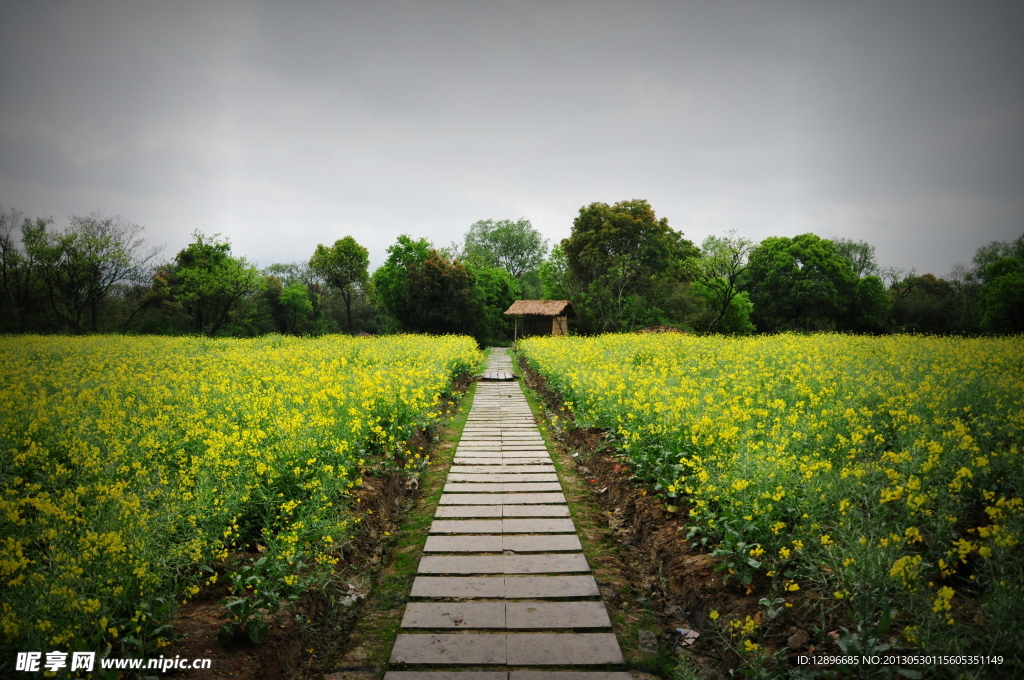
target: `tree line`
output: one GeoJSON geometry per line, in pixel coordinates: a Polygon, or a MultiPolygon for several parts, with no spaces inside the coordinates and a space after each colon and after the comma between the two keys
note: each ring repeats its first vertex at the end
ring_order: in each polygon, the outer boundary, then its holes
{"type": "Polygon", "coordinates": [[[14,210],[0,213],[0,333],[69,333],[204,334],[208,336],[254,336],[273,332],[291,334],[422,332],[469,334],[483,344],[506,343],[513,327],[503,313],[515,299],[570,299],[578,316],[573,330],[580,333],[623,332],[651,326],[670,326],[698,334],[828,330],[863,333],[913,332],[947,334],[1024,332],[1024,237],[979,247],[970,265],[959,265],[945,278],[877,266],[874,247],[860,240],[824,239],[812,234],[752,241],[732,233],[707,238],[698,247],[656,214],[645,200],[630,200],[610,205],[598,202],[580,208],[569,237],[551,247],[528,220],[482,220],[470,226],[462,241],[438,248],[427,239],[402,235],[388,248],[386,261],[371,274],[367,250],[349,236],[315,248],[308,261],[273,264],[263,269],[233,252],[228,240],[195,232],[191,243],[167,261],[142,238],[142,227],[117,217],[73,215],[66,231],[52,231],[50,218],[29,219],[14,210]]]}

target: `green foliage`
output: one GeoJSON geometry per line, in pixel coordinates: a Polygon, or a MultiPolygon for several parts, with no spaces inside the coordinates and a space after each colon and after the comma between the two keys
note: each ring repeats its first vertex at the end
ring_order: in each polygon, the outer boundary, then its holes
{"type": "Polygon", "coordinates": [[[434,250],[430,250],[428,258],[422,262],[415,262],[409,266],[405,279],[405,288],[400,319],[403,326],[411,331],[433,334],[472,334],[475,313],[478,307],[469,273],[463,264],[450,262],[434,250]]]}
{"type": "Polygon", "coordinates": [[[719,291],[711,291],[703,282],[695,281],[691,287],[692,297],[699,302],[703,302],[706,307],[691,317],[694,327],[701,329],[712,328],[715,332],[732,335],[748,335],[756,331],[755,327],[751,320],[753,305],[750,301],[748,293],[744,291],[737,291],[732,296],[724,313],[719,312],[715,306],[720,303],[719,291]]]}
{"type": "Polygon", "coordinates": [[[512,319],[504,315],[504,311],[516,300],[520,298],[520,283],[505,269],[494,267],[480,267],[467,264],[473,291],[476,322],[474,333],[481,345],[501,344],[507,341],[512,331],[512,319]]]}
{"type": "Polygon", "coordinates": [[[850,261],[853,270],[858,277],[862,277],[879,273],[879,268],[875,259],[875,247],[863,241],[855,241],[843,238],[831,239],[837,253],[841,256],[850,261]]]}
{"type": "Polygon", "coordinates": [[[868,333],[881,333],[887,331],[891,326],[890,308],[892,303],[886,293],[884,285],[879,277],[873,275],[869,275],[857,280],[855,297],[848,322],[848,327],[853,331],[868,333]]]}
{"type": "Polygon", "coordinates": [[[86,216],[72,215],[70,229],[60,233],[47,232],[50,219],[26,220],[22,226],[24,249],[45,290],[52,312],[65,328],[79,334],[86,330],[86,315],[92,331],[98,330],[99,309],[113,286],[136,275],[145,264],[156,255],[156,249],[144,254],[146,243],[140,237],[141,227],[116,217],[106,217],[96,213],[86,216]]]}
{"type": "Polygon", "coordinates": [[[999,259],[986,267],[986,282],[979,291],[983,308],[982,327],[987,331],[999,333],[1019,333],[1024,331],[1024,267],[1018,259],[1008,257],[999,259]]]}
{"type": "Polygon", "coordinates": [[[972,331],[975,324],[963,323],[961,315],[965,303],[964,296],[973,292],[977,284],[968,284],[967,289],[958,291],[952,282],[937,277],[929,273],[921,276],[909,276],[893,286],[887,293],[891,300],[891,314],[896,327],[904,331],[937,334],[972,331]]]}
{"type": "Polygon", "coordinates": [[[539,275],[543,300],[566,300],[571,298],[568,263],[566,257],[564,248],[562,244],[557,244],[553,248],[548,259],[541,264],[539,270],[539,275]]]}
{"type": "Polygon", "coordinates": [[[414,240],[409,236],[404,234],[399,236],[396,243],[387,249],[388,259],[373,274],[371,278],[377,304],[382,307],[399,322],[407,316],[407,291],[406,280],[411,267],[424,262],[430,257],[432,245],[425,239],[414,240]]]}
{"type": "Polygon", "coordinates": [[[562,241],[574,303],[584,329],[596,332],[627,330],[643,325],[666,322],[666,303],[678,283],[688,277],[686,262],[699,253],[692,243],[670,228],[665,218],[658,219],[650,205],[644,200],[621,201],[613,206],[602,203],[593,203],[582,208],[574,222],[570,238],[562,241]]]}
{"type": "Polygon", "coordinates": [[[236,258],[231,255],[230,242],[219,240],[219,234],[208,237],[199,232],[194,232],[195,241],[178,253],[175,259],[176,267],[172,284],[176,300],[183,304],[185,311],[194,319],[194,330],[214,337],[229,320],[241,301],[261,288],[262,280],[257,269],[244,258],[236,258]]]}
{"type": "Polygon", "coordinates": [[[360,245],[350,236],[337,240],[330,249],[319,243],[309,262],[310,271],[322,278],[333,288],[339,290],[346,307],[347,326],[350,335],[353,331],[352,318],[352,304],[354,297],[362,291],[368,281],[368,251],[360,245]]]}
{"type": "Polygon", "coordinates": [[[259,643],[264,640],[270,629],[265,617],[274,614],[280,609],[282,598],[294,601],[305,588],[305,584],[298,575],[304,565],[300,560],[289,564],[282,560],[269,560],[266,555],[230,574],[232,596],[221,601],[226,610],[223,617],[229,621],[217,631],[218,639],[224,644],[240,634],[246,636],[252,643],[259,643]]]}
{"type": "Polygon", "coordinates": [[[974,278],[983,282],[988,280],[989,266],[1004,258],[1012,258],[1024,263],[1024,234],[1013,241],[1001,242],[995,241],[978,249],[972,260],[974,267],[974,278]]]}
{"type": "Polygon", "coordinates": [[[472,224],[465,236],[465,259],[478,261],[492,267],[502,268],[517,278],[539,267],[547,250],[547,242],[526,218],[515,221],[509,220],[482,220],[472,224]]]}
{"type": "Polygon", "coordinates": [[[748,291],[754,307],[754,321],[759,331],[836,329],[846,326],[848,317],[855,307],[858,279],[848,260],[840,255],[831,241],[822,239],[812,233],[792,237],[768,237],[751,254],[749,267],[745,275],[744,289],[748,291]]]}
{"type": "Polygon", "coordinates": [[[692,269],[698,294],[705,301],[711,313],[705,331],[710,332],[717,330],[728,333],[745,333],[753,331],[753,327],[749,320],[749,309],[744,317],[740,310],[749,307],[749,299],[733,304],[739,292],[739,281],[748,266],[748,258],[756,244],[748,239],[738,237],[731,231],[726,237],[709,236],[702,244],[702,256],[694,259],[692,269]],[[731,313],[732,318],[725,319],[731,313]]]}

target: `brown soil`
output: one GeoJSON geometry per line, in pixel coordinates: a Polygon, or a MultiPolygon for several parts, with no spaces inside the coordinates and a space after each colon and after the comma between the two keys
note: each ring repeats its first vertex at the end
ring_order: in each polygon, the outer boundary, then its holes
{"type": "MultiPolygon", "coordinates": [[[[526,385],[539,394],[561,423],[568,423],[557,436],[565,450],[559,453],[563,461],[571,464],[590,490],[591,497],[604,512],[608,532],[617,542],[617,554],[635,588],[649,593],[647,600],[663,622],[659,643],[694,662],[701,677],[718,678],[742,667],[744,662],[722,642],[709,615],[713,610],[719,612],[718,624],[750,616],[761,622],[762,608],[758,600],[769,596],[770,580],[761,573],[749,587],[738,584],[734,578],[724,585],[723,574],[715,569],[721,559],[711,556],[711,551],[686,539],[688,506],[670,506],[646,483],[633,479],[627,457],[609,444],[606,431],[595,428],[572,428],[572,414],[562,408],[561,397],[548,388],[545,378],[531,371],[524,361],[520,363],[526,385]],[[694,644],[681,647],[677,628],[697,630],[701,635],[694,644]]],[[[824,631],[832,631],[843,622],[828,617],[822,622],[810,592],[786,593],[786,600],[793,605],[771,623],[770,631],[763,643],[770,655],[792,643],[788,655],[805,654],[816,645],[820,653],[836,650],[831,639],[815,640],[812,628],[825,623],[824,631]]]]}

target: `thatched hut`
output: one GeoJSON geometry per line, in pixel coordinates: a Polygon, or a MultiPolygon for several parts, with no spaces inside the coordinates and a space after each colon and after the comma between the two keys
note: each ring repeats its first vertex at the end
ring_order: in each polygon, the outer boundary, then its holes
{"type": "Polygon", "coordinates": [[[569,300],[517,300],[504,314],[516,317],[515,330],[515,338],[543,335],[566,335],[569,330],[569,319],[574,319],[576,315],[569,300]]]}

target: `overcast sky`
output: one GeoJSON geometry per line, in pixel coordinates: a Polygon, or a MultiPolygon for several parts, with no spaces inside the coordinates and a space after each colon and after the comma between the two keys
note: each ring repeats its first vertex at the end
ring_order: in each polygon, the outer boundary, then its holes
{"type": "Polygon", "coordinates": [[[402,232],[447,246],[478,219],[527,218],[552,241],[567,237],[581,205],[642,198],[694,242],[733,229],[750,238],[806,233],[866,240],[876,246],[879,263],[944,274],[983,244],[1024,234],[1024,2],[767,2],[438,2],[26,2],[0,1],[0,208],[54,217],[57,229],[67,225],[67,215],[100,211],[141,224],[151,242],[165,244],[167,260],[189,242],[192,231],[224,234],[236,252],[262,264],[308,259],[316,245],[351,235],[369,249],[373,267],[402,232]]]}

